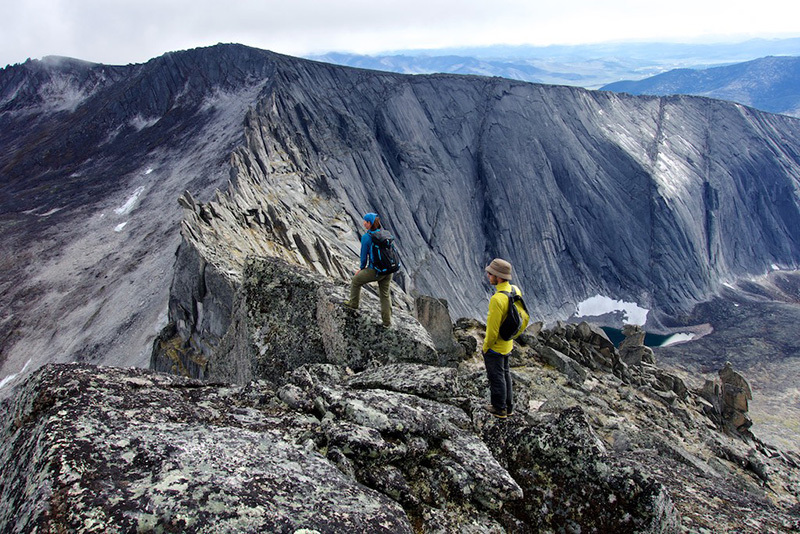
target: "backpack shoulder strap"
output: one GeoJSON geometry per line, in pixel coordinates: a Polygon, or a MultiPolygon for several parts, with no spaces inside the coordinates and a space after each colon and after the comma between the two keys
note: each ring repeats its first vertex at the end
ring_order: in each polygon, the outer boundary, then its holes
{"type": "Polygon", "coordinates": [[[512,286],[511,291],[501,291],[499,292],[504,294],[509,298],[509,302],[514,302],[520,298],[514,286],[512,286]]]}

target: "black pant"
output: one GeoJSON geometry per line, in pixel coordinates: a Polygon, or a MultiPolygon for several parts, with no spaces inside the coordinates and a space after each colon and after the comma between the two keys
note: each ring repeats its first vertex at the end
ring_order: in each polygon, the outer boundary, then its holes
{"type": "Polygon", "coordinates": [[[510,372],[510,367],[509,354],[503,355],[489,349],[484,355],[484,361],[490,388],[490,395],[491,403],[496,410],[505,410],[509,413],[513,411],[512,379],[510,372]]]}

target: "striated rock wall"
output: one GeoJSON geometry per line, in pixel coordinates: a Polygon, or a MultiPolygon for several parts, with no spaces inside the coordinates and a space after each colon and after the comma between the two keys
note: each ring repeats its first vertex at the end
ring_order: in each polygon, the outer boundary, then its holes
{"type": "Polygon", "coordinates": [[[245,119],[245,143],[233,152],[230,187],[207,203],[188,202],[183,238],[217,253],[231,243],[232,257],[219,259],[238,270],[247,254],[274,255],[344,281],[356,265],[360,215],[377,210],[398,238],[406,266],[397,284],[411,294],[434,295],[447,300],[453,317],[481,317],[486,290],[481,268],[495,255],[510,258],[535,314],[549,320],[568,317],[577,303],[597,293],[635,302],[653,312],[647,316],[654,327],[714,293],[726,281],[779,266],[788,269],[798,265],[798,244],[792,230],[800,219],[793,147],[798,144],[798,122],[730,104],[688,97],[650,98],[528,84],[509,80],[451,76],[410,77],[335,67],[273,56],[275,76],[245,119]]]}
{"type": "MultiPolygon", "coordinates": [[[[800,217],[796,196],[794,148],[798,141],[797,121],[718,102],[683,97],[634,99],[614,94],[520,83],[506,80],[449,76],[411,77],[334,68],[308,62],[278,76],[271,92],[248,119],[248,145],[235,155],[237,179],[280,193],[289,181],[308,206],[338,205],[343,221],[358,221],[362,212],[377,210],[394,230],[405,253],[410,289],[447,299],[454,317],[481,315],[485,291],[481,268],[494,256],[509,257],[537,315],[552,318],[568,315],[579,301],[598,293],[634,301],[654,311],[651,317],[683,311],[718,288],[721,281],[749,271],[762,272],[774,265],[797,266],[798,244],[791,230],[800,217]],[[756,137],[767,139],[765,147],[743,150],[756,137]]],[[[325,239],[334,250],[343,245],[325,239]]]]}

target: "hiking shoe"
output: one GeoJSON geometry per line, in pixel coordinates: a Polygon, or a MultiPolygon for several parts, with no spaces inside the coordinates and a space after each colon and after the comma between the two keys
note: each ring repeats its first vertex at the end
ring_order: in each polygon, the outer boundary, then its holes
{"type": "Polygon", "coordinates": [[[505,410],[500,410],[496,409],[493,405],[489,405],[484,408],[488,412],[492,415],[499,418],[506,418],[507,414],[505,410]]]}
{"type": "Polygon", "coordinates": [[[341,301],[343,300],[335,300],[334,302],[340,306],[341,306],[347,309],[353,310],[357,310],[359,308],[352,306],[347,300],[341,301]]]}

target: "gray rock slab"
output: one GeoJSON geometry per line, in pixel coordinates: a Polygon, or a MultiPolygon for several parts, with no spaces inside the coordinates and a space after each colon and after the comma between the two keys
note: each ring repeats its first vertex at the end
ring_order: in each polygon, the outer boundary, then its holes
{"type": "Polygon", "coordinates": [[[389,498],[350,479],[314,451],[302,446],[290,429],[304,426],[302,419],[255,410],[237,410],[231,401],[238,391],[135,370],[99,369],[75,365],[43,367],[6,413],[1,457],[3,466],[0,523],[11,531],[128,532],[132,531],[175,530],[198,532],[295,532],[303,529],[322,532],[413,532],[402,508],[389,498]]]}

